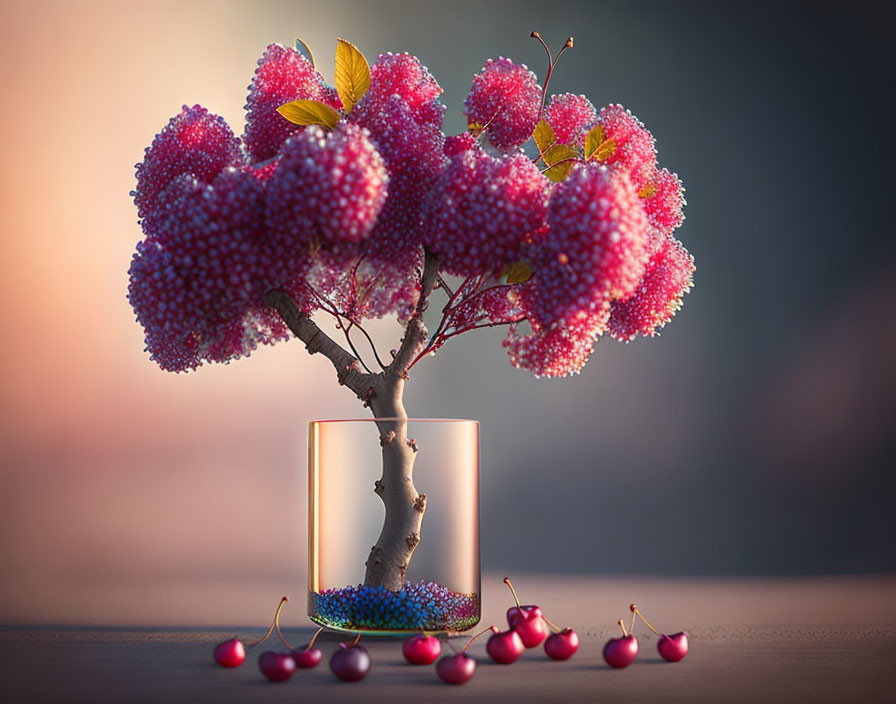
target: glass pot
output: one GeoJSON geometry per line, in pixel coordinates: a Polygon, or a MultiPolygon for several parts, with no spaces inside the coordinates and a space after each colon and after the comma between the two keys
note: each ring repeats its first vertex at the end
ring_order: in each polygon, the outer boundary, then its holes
{"type": "Polygon", "coordinates": [[[399,635],[422,630],[439,632],[468,630],[480,620],[479,492],[478,421],[443,419],[370,419],[360,420],[330,420],[310,422],[309,453],[309,617],[314,623],[336,630],[385,635],[399,635]],[[398,449],[407,458],[399,480],[388,457],[398,449]],[[378,568],[392,559],[397,569],[388,580],[378,568]],[[401,541],[395,539],[395,525],[402,526],[401,541]],[[403,442],[399,448],[393,430],[403,442]],[[402,494],[397,503],[395,490],[402,494]]]}

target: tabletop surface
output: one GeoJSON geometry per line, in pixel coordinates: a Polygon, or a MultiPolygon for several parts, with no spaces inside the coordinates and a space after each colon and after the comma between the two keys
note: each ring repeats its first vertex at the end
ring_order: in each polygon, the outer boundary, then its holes
{"type": "MultiPolygon", "coordinates": [[[[444,685],[431,667],[414,667],[403,661],[399,639],[365,639],[374,666],[362,683],[344,684],[333,678],[325,662],[341,637],[330,633],[321,637],[325,661],[314,670],[299,671],[288,683],[268,683],[255,664],[261,647],[251,651],[242,667],[224,671],[210,657],[214,644],[235,634],[248,641],[264,632],[264,627],[102,626],[7,625],[0,627],[0,700],[7,702],[137,702],[424,701],[665,701],[779,701],[798,702],[895,701],[896,693],[896,577],[861,577],[770,579],[571,577],[534,575],[515,579],[524,599],[539,603],[554,623],[574,626],[582,640],[579,652],[568,662],[549,661],[540,647],[528,651],[512,666],[493,664],[485,656],[484,637],[469,649],[480,664],[472,681],[460,687],[444,685]],[[605,641],[618,632],[614,620],[628,615],[629,602],[636,601],[654,625],[668,632],[687,630],[691,640],[690,654],[680,663],[664,663],[655,650],[656,637],[643,627],[635,627],[642,649],[634,664],[623,670],[610,670],[600,656],[605,641]]],[[[498,574],[483,577],[483,624],[501,624],[509,600],[498,574]]],[[[284,616],[284,635],[295,644],[305,642],[312,632],[297,609],[284,616]]],[[[281,594],[271,594],[272,607],[281,594]]]]}

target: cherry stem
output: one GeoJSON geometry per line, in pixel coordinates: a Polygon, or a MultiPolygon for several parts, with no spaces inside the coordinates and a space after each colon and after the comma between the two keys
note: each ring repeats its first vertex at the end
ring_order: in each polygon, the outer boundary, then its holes
{"type": "Polygon", "coordinates": [[[521,609],[521,605],[516,593],[509,579],[510,578],[505,577],[503,581],[509,588],[512,594],[518,609],[522,613],[521,609]]]}
{"type": "Polygon", "coordinates": [[[293,649],[292,646],[283,634],[279,626],[279,617],[282,607],[287,600],[288,602],[288,597],[284,597],[282,601],[275,614],[274,623],[275,627],[280,638],[283,643],[291,650],[293,649]]]}
{"type": "Polygon", "coordinates": [[[306,647],[306,650],[310,650],[313,647],[314,643],[318,637],[325,629],[322,627],[316,631],[309,643],[306,647]]]}
{"type": "Polygon", "coordinates": [[[564,629],[561,629],[551,622],[546,616],[542,615],[542,619],[547,623],[554,633],[559,633],[564,629]]]}
{"type": "Polygon", "coordinates": [[[549,81],[560,57],[567,49],[572,48],[574,44],[573,37],[569,37],[564,45],[554,59],[547,45],[537,31],[533,31],[530,36],[537,39],[543,46],[548,56],[549,64],[548,70],[545,79],[542,90],[542,96],[540,116],[543,117],[546,97],[549,81]]]}
{"type": "Polygon", "coordinates": [[[660,635],[658,631],[649,623],[639,610],[636,604],[631,604],[630,608],[633,613],[633,623],[634,621],[634,615],[637,615],[643,622],[652,632],[658,636],[660,635]]]}
{"type": "Polygon", "coordinates": [[[632,620],[632,622],[630,627],[630,631],[632,634],[634,629],[635,623],[635,619],[636,615],[633,611],[632,620]]]}
{"type": "Polygon", "coordinates": [[[620,627],[622,630],[623,636],[626,637],[629,635],[626,631],[623,620],[619,619],[617,622],[620,627]]]}
{"type": "Polygon", "coordinates": [[[274,629],[280,612],[284,604],[289,600],[289,596],[283,596],[277,608],[274,619],[270,627],[264,636],[257,641],[247,646],[248,650],[264,642],[270,636],[274,629]]]}
{"type": "Polygon", "coordinates": [[[350,647],[354,647],[357,646],[360,640],[361,636],[361,632],[358,632],[356,637],[353,642],[352,642],[350,647]]]}
{"type": "Polygon", "coordinates": [[[476,634],[469,639],[460,653],[465,653],[474,640],[483,634],[489,631],[496,633],[500,632],[500,630],[497,626],[493,625],[476,634]]]}

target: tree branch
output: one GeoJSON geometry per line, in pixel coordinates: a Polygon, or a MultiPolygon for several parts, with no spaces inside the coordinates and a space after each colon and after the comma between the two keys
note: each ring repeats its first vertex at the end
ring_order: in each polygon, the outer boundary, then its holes
{"type": "Polygon", "coordinates": [[[330,360],[336,370],[339,383],[349,388],[361,400],[368,403],[377,386],[378,376],[364,372],[358,359],[348,352],[325,333],[300,309],[291,296],[281,290],[273,290],[266,295],[266,303],[275,308],[293,333],[304,342],[309,354],[321,353],[330,360]]]}
{"type": "Polygon", "coordinates": [[[426,309],[435,284],[438,279],[438,273],[439,263],[438,258],[427,250],[425,254],[424,268],[421,278],[421,291],[414,311],[408,323],[403,340],[394,358],[386,370],[387,374],[399,376],[406,379],[408,368],[419,352],[426,343],[428,333],[423,320],[423,313],[426,309]]]}

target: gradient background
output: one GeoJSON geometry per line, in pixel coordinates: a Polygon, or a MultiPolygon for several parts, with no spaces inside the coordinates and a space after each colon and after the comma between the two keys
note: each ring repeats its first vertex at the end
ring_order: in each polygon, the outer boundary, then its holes
{"type": "Polygon", "coordinates": [[[482,421],[482,550],[485,569],[560,573],[774,575],[895,571],[892,524],[896,373],[893,90],[896,16],[891,5],[856,2],[834,12],[812,3],[335,2],[93,3],[4,1],[0,5],[0,72],[6,95],[0,123],[0,234],[4,246],[0,264],[0,622],[195,623],[229,621],[247,589],[257,589],[266,619],[271,595],[305,586],[306,425],[310,419],[362,415],[351,394],[337,387],[329,363],[294,343],[258,351],[251,359],[175,377],[150,364],[125,296],[129,259],[140,234],[129,192],[144,147],[183,103],[201,103],[242,131],[245,88],[266,44],[301,37],[313,47],[324,76],[331,77],[336,36],[347,37],[373,61],[382,50],[417,54],[445,88],[446,132],[463,130],[462,103],[472,76],[488,58],[504,54],[544,72],[544,53],[528,35],[535,28],[556,48],[572,32],[577,41],[552,78],[552,92],[585,92],[598,105],[621,101],[656,134],[661,163],[680,173],[688,189],[688,219],[679,235],[697,259],[696,288],[663,338],[624,345],[603,341],[581,377],[542,382],[508,365],[498,330],[469,334],[418,367],[406,398],[411,415],[473,418],[482,421]]]}

